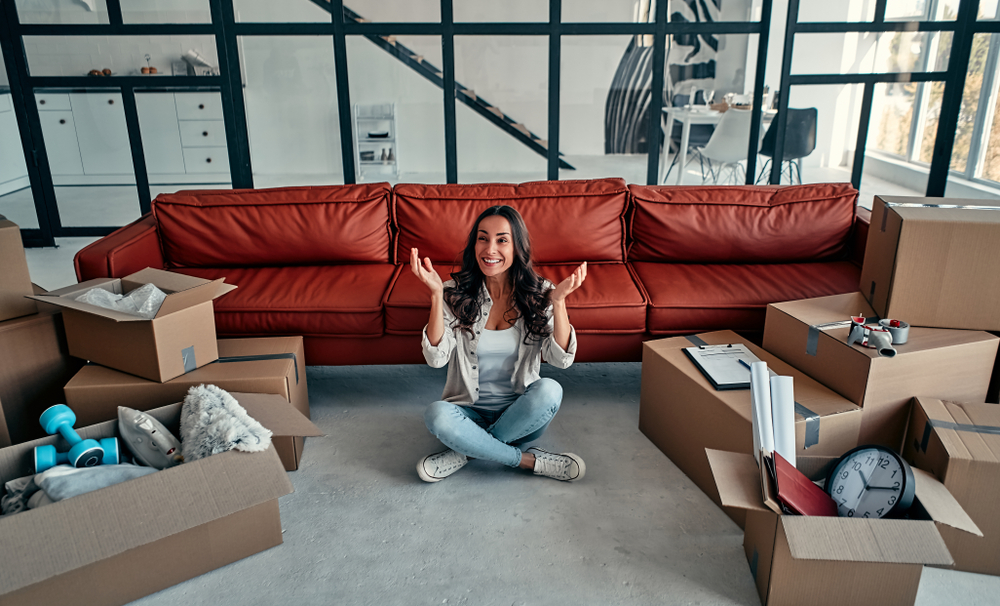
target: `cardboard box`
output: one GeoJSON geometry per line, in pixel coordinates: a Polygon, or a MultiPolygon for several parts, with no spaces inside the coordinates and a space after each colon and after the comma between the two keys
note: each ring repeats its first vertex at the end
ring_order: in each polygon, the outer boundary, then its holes
{"type": "Polygon", "coordinates": [[[35,314],[0,322],[0,423],[0,448],[46,435],[38,421],[40,415],[49,406],[66,401],[62,386],[81,368],[83,362],[69,355],[64,332],[62,314],[50,308],[35,314]]]}
{"type": "MultiPolygon", "coordinates": [[[[752,455],[710,450],[707,454],[723,504],[747,511],[744,548],[763,606],[841,606],[848,604],[855,606],[911,606],[915,600],[923,565],[947,566],[953,562],[939,531],[943,527],[953,527],[972,536],[981,533],[949,491],[930,474],[914,467],[916,494],[911,514],[919,519],[879,519],[778,515],[765,507],[761,495],[759,471],[752,455]]],[[[837,458],[813,459],[804,456],[796,466],[814,481],[825,477],[827,466],[837,458]]]]}
{"type": "MultiPolygon", "coordinates": [[[[269,393],[281,396],[305,417],[310,418],[302,337],[277,337],[273,338],[229,339],[218,340],[219,360],[164,383],[151,381],[94,364],[84,366],[65,386],[66,403],[76,412],[79,426],[117,418],[117,406],[124,406],[144,410],[183,400],[191,386],[213,384],[230,392],[269,393]]],[[[298,435],[272,439],[286,470],[297,470],[303,451],[304,439],[298,435]]]]}
{"type": "Polygon", "coordinates": [[[164,382],[196,369],[218,358],[212,300],[233,290],[237,287],[225,284],[223,278],[212,281],[165,271],[148,268],[124,278],[99,278],[33,297],[36,300],[63,308],[67,340],[71,355],[151,380],[164,382]],[[116,294],[125,294],[147,283],[153,283],[167,295],[155,317],[151,320],[76,301],[75,298],[94,288],[102,288],[116,294]]]}
{"type": "Polygon", "coordinates": [[[33,291],[19,226],[0,215],[0,315],[0,321],[32,314],[38,311],[37,305],[27,297],[32,295],[33,291]]]}
{"type": "Polygon", "coordinates": [[[987,332],[911,327],[906,344],[894,346],[898,353],[893,357],[880,357],[875,350],[847,344],[850,316],[860,314],[874,318],[874,311],[860,293],[854,293],[772,304],[767,309],[763,344],[764,348],[861,407],[863,412],[859,443],[884,445],[900,451],[908,418],[911,398],[918,394],[964,401],[984,401],[1000,339],[987,332]],[[828,326],[836,322],[847,322],[838,326],[828,326]]]}
{"type": "Polygon", "coordinates": [[[955,497],[983,533],[984,538],[978,538],[948,527],[940,527],[941,534],[955,562],[954,569],[985,574],[1000,575],[1000,460],[1000,406],[993,404],[948,402],[933,398],[915,398],[904,456],[910,463],[935,475],[955,497]]]}
{"type": "MultiPolygon", "coordinates": [[[[705,447],[752,454],[751,399],[749,390],[716,391],[682,350],[695,344],[687,337],[675,337],[644,342],[643,347],[642,374],[639,419],[639,429],[709,496],[716,504],[722,504],[705,453],[705,447]]],[[[729,330],[697,335],[696,339],[709,344],[742,343],[777,374],[793,376],[797,415],[795,424],[797,453],[801,455],[838,455],[856,446],[861,422],[861,408],[729,330]]],[[[742,527],[745,515],[742,510],[724,509],[742,527]]]]}
{"type": "Polygon", "coordinates": [[[995,201],[932,198],[875,196],[859,288],[881,317],[903,320],[915,326],[985,330],[1000,330],[1000,212],[995,201]]]}
{"type": "MultiPolygon", "coordinates": [[[[53,504],[0,519],[0,558],[4,563],[4,574],[0,575],[0,602],[25,606],[77,603],[92,605],[121,605],[282,543],[278,498],[294,490],[273,448],[260,453],[225,452],[53,504]]],[[[277,435],[317,435],[319,430],[279,396],[233,393],[248,413],[277,435]]],[[[33,447],[45,444],[67,447],[60,437],[53,436],[0,450],[0,483],[33,473],[33,447]]],[[[179,430],[180,403],[149,412],[173,431],[179,430]]],[[[85,439],[116,436],[117,420],[78,429],[85,439]]]]}

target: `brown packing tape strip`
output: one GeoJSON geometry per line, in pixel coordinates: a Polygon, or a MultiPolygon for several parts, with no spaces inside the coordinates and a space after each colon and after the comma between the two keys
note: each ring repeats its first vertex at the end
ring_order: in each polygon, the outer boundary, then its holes
{"type": "MultiPolygon", "coordinates": [[[[296,385],[300,382],[297,361],[297,357],[295,353],[280,353],[278,354],[265,354],[255,355],[235,356],[221,357],[209,364],[218,363],[226,363],[269,360],[289,359],[293,360],[295,369],[296,385]]],[[[92,362],[87,362],[87,365],[97,365],[92,362]]],[[[193,351],[190,358],[193,360],[193,351]]],[[[191,368],[192,371],[197,368],[191,368]]],[[[191,372],[187,370],[184,372],[191,372]]]]}
{"type": "Polygon", "coordinates": [[[916,445],[920,451],[926,452],[932,428],[948,429],[984,434],[1000,435],[1000,427],[968,424],[960,424],[941,420],[928,419],[920,443],[916,445]]]}
{"type": "MultiPolygon", "coordinates": [[[[953,209],[976,210],[981,210],[1000,211],[1000,207],[996,206],[982,206],[964,205],[942,204],[912,203],[906,203],[884,202],[885,208],[930,208],[953,209]]],[[[884,212],[882,218],[881,231],[885,232],[887,224],[887,219],[888,213],[884,212]]]]}
{"type": "Polygon", "coordinates": [[[276,354],[267,354],[253,355],[235,356],[221,357],[212,363],[229,363],[251,361],[290,359],[294,361],[296,384],[299,384],[299,374],[297,362],[297,357],[295,353],[280,353],[276,354]]]}
{"type": "MultiPolygon", "coordinates": [[[[807,449],[819,443],[820,429],[820,415],[795,401],[795,413],[805,419],[806,423],[803,449],[807,449]]],[[[696,335],[686,335],[685,337],[693,344],[697,346],[708,346],[706,342],[696,335]]]]}

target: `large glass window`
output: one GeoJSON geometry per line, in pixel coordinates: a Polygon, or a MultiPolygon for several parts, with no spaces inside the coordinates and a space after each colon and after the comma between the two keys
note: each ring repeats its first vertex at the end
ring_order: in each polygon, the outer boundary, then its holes
{"type": "MultiPolygon", "coordinates": [[[[0,214],[24,228],[38,228],[38,222],[24,158],[18,124],[9,88],[5,69],[0,69],[0,214]]],[[[3,57],[0,53],[0,66],[3,66],[3,57]]]]}
{"type": "Polygon", "coordinates": [[[547,175],[548,91],[548,37],[538,36],[455,36],[455,75],[460,97],[456,107],[456,120],[459,182],[496,181],[521,181],[545,179],[547,175]]]}
{"type": "Polygon", "coordinates": [[[249,36],[240,38],[245,100],[250,148],[255,187],[269,186],[344,183],[333,39],[326,36],[249,36]]]}

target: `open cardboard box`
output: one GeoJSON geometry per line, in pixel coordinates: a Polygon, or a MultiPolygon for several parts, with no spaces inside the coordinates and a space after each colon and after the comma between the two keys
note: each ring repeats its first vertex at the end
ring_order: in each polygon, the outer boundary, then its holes
{"type": "MultiPolygon", "coordinates": [[[[0,518],[0,558],[5,572],[0,576],[0,603],[49,606],[56,604],[121,605],[282,543],[278,498],[294,490],[273,447],[259,453],[228,451],[49,505],[0,518]]],[[[249,414],[276,435],[314,436],[322,433],[279,395],[232,393],[249,414]]],[[[0,484],[33,473],[33,447],[50,443],[62,451],[68,447],[60,436],[52,436],[0,450],[0,484]]],[[[172,431],[178,433],[181,403],[148,411],[172,431]]],[[[117,420],[77,429],[82,438],[100,438],[117,436],[117,420]]]]}
{"type": "Polygon", "coordinates": [[[33,290],[19,226],[0,215],[0,321],[36,313],[38,309],[34,302],[26,298],[33,294],[33,290]]]}
{"type": "MultiPolygon", "coordinates": [[[[751,405],[750,389],[717,391],[684,352],[683,348],[696,346],[687,336],[646,341],[643,345],[642,376],[639,417],[639,429],[716,503],[721,504],[713,477],[704,453],[706,448],[725,449],[752,454],[751,405]]],[[[731,331],[718,331],[697,335],[696,340],[709,344],[741,343],[777,374],[793,376],[796,407],[795,426],[797,456],[837,455],[857,446],[862,409],[798,370],[731,331]]],[[[723,509],[741,527],[745,521],[743,510],[723,509]]]]}
{"type": "Polygon", "coordinates": [[[875,196],[859,288],[881,317],[901,319],[912,325],[959,329],[1000,330],[1000,212],[995,201],[988,200],[882,196],[875,196]]]}
{"type": "MultiPolygon", "coordinates": [[[[303,337],[240,338],[218,340],[219,359],[196,370],[163,383],[148,380],[95,364],[85,365],[64,387],[66,402],[74,411],[81,426],[116,418],[118,405],[144,410],[183,400],[190,387],[210,383],[231,392],[268,393],[282,396],[306,418],[310,417],[303,344],[303,337]]],[[[304,438],[300,436],[273,437],[272,442],[287,471],[298,469],[304,445],[304,438]]]]}
{"type": "MultiPolygon", "coordinates": [[[[879,519],[778,515],[765,506],[762,496],[759,470],[752,455],[707,449],[706,453],[723,505],[747,511],[744,548],[763,606],[831,605],[911,606],[915,600],[923,565],[949,566],[953,560],[938,530],[943,525],[982,537],[981,532],[947,489],[929,473],[914,467],[916,495],[910,514],[916,519],[879,519]]],[[[796,467],[812,480],[823,479],[836,457],[798,457],[796,467]]]]}
{"type": "Polygon", "coordinates": [[[875,350],[847,344],[851,316],[875,317],[874,310],[859,292],[768,305],[763,342],[764,348],[863,408],[859,443],[884,445],[899,451],[909,415],[911,396],[918,393],[952,400],[982,402],[986,396],[1000,338],[982,331],[938,329],[911,326],[906,344],[894,346],[898,353],[893,357],[880,357],[875,350]]]}
{"type": "Polygon", "coordinates": [[[224,278],[211,281],[166,271],[148,268],[123,278],[99,278],[40,295],[33,295],[34,300],[62,307],[69,351],[71,355],[155,381],[164,382],[196,369],[219,358],[216,340],[213,300],[233,290],[237,286],[224,284],[224,278]],[[101,288],[116,294],[126,294],[147,283],[154,284],[167,295],[155,317],[151,320],[76,301],[77,297],[94,288],[101,288]]]}
{"type": "Polygon", "coordinates": [[[1000,575],[1000,460],[1000,407],[995,404],[949,402],[934,398],[914,398],[907,443],[903,455],[913,465],[925,469],[939,479],[955,497],[983,533],[984,538],[980,539],[950,527],[940,527],[941,534],[955,561],[954,569],[985,574],[1000,575]]]}

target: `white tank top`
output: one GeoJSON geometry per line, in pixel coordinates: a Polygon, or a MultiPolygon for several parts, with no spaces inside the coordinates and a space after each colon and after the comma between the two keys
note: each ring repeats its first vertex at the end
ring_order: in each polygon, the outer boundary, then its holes
{"type": "Polygon", "coordinates": [[[513,389],[512,379],[521,335],[517,327],[513,326],[503,330],[483,330],[477,350],[479,373],[479,397],[475,405],[480,408],[497,409],[506,407],[518,398],[513,389]]]}

